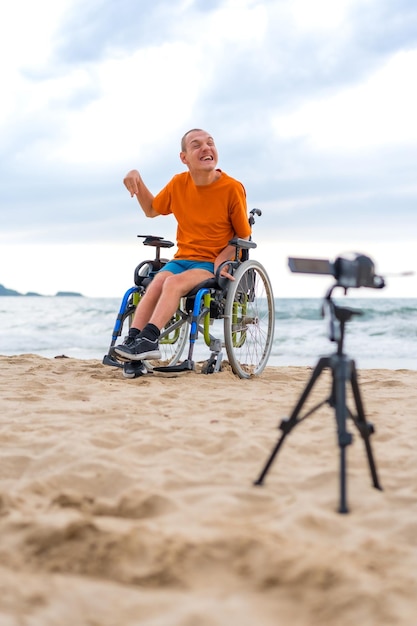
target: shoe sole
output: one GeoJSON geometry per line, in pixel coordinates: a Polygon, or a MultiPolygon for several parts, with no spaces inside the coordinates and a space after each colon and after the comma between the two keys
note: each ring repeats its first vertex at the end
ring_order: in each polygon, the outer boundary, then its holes
{"type": "Polygon", "coordinates": [[[143,352],[139,354],[131,354],[129,360],[136,361],[150,359],[157,360],[161,358],[161,352],[158,350],[152,350],[154,351],[143,352]]]}
{"type": "Polygon", "coordinates": [[[148,370],[143,363],[140,368],[135,371],[126,372],[126,366],[123,367],[123,377],[129,379],[133,379],[137,377],[140,377],[144,375],[148,374],[148,370]]]}
{"type": "Polygon", "coordinates": [[[141,377],[149,374],[149,372],[148,371],[144,372],[132,373],[127,373],[123,371],[123,377],[127,379],[133,379],[141,377]]]}
{"type": "Polygon", "coordinates": [[[132,360],[132,356],[126,352],[124,352],[115,347],[114,349],[113,347],[113,352],[117,358],[121,361],[130,361],[132,360]]]}
{"type": "Polygon", "coordinates": [[[114,350],[120,360],[125,361],[138,361],[146,359],[161,359],[161,354],[159,350],[155,350],[142,353],[138,354],[131,354],[123,351],[119,348],[115,347],[114,350]]]}
{"type": "Polygon", "coordinates": [[[125,371],[123,371],[123,377],[127,379],[133,379],[137,377],[137,374],[134,373],[130,374],[125,373],[125,371]]]}

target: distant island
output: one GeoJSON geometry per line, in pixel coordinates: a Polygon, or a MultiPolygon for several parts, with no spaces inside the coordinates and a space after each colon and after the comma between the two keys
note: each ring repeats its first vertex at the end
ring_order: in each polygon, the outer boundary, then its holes
{"type": "MultiPolygon", "coordinates": [[[[45,297],[45,295],[34,292],[28,292],[24,294],[12,289],[9,289],[0,284],[0,296],[15,296],[19,297],[23,296],[30,297],[32,296],[45,297]]],[[[55,297],[84,297],[81,293],[69,291],[60,291],[55,294],[54,298],[55,297]]]]}

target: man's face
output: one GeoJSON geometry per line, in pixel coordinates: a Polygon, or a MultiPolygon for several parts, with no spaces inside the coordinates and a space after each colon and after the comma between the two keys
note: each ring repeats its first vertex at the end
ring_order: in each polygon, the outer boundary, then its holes
{"type": "Polygon", "coordinates": [[[216,168],[218,160],[218,153],[213,139],[206,131],[192,131],[186,136],[185,143],[186,149],[179,154],[182,161],[189,168],[190,172],[208,172],[212,171],[216,168]]]}

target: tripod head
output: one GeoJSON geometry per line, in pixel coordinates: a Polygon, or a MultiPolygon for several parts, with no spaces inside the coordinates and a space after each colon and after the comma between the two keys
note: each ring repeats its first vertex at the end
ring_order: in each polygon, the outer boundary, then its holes
{"type": "Polygon", "coordinates": [[[335,304],[332,298],[333,291],[337,285],[333,285],[328,291],[323,300],[321,312],[323,318],[328,317],[329,319],[329,332],[328,336],[330,341],[337,343],[337,353],[342,355],[345,330],[345,325],[352,317],[362,315],[362,311],[348,307],[342,307],[335,304]]]}

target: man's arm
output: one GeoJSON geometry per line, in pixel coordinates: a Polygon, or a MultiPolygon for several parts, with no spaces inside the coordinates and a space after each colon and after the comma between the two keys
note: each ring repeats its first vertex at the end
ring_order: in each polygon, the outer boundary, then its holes
{"type": "MultiPolygon", "coordinates": [[[[221,251],[217,257],[214,263],[214,273],[216,273],[217,269],[223,262],[232,260],[234,258],[236,250],[235,246],[229,245],[221,251]]],[[[220,275],[229,279],[230,280],[234,280],[234,278],[227,270],[227,265],[221,270],[220,275]]],[[[249,237],[245,237],[241,239],[249,240],[249,237]]]]}
{"type": "Polygon", "coordinates": [[[153,194],[149,190],[144,183],[138,171],[136,170],[131,170],[125,177],[123,181],[124,185],[130,193],[131,197],[136,196],[137,199],[143,211],[147,217],[155,217],[160,214],[154,210],[152,205],[154,198],[153,194]]]}

